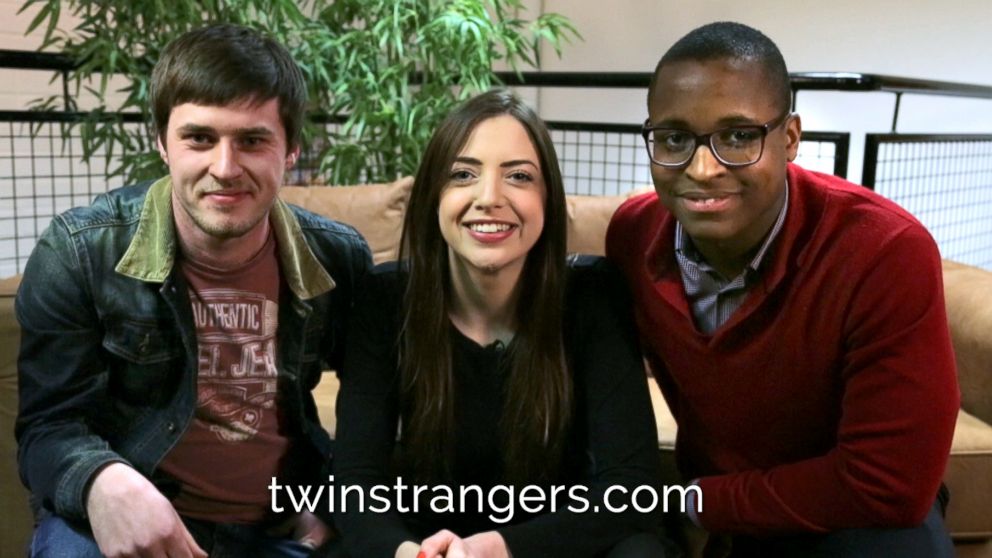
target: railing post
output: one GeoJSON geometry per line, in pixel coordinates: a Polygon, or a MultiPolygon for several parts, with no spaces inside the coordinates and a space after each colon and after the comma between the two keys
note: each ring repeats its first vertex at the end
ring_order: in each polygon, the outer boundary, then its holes
{"type": "Polygon", "coordinates": [[[876,178],[878,153],[880,143],[878,134],[866,134],[861,184],[869,189],[874,190],[876,178]]]}
{"type": "Polygon", "coordinates": [[[834,164],[833,175],[847,179],[848,173],[850,142],[850,134],[840,134],[834,141],[835,145],[834,164]]]}
{"type": "Polygon", "coordinates": [[[73,112],[75,104],[70,95],[68,81],[69,83],[68,70],[62,70],[61,72],[64,106],[64,110],[67,112],[73,112]]]}
{"type": "Polygon", "coordinates": [[[891,133],[897,133],[897,124],[899,113],[901,101],[902,92],[895,92],[895,104],[893,118],[891,128],[891,133]]]}

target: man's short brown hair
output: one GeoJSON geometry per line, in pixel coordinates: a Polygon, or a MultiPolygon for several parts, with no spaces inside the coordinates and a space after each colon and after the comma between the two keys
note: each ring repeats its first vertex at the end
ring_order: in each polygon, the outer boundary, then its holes
{"type": "Polygon", "coordinates": [[[276,98],[289,149],[298,146],[307,98],[306,85],[301,71],[284,46],[255,30],[246,27],[228,24],[217,24],[188,32],[168,44],[153,71],[150,86],[150,100],[157,134],[164,141],[170,114],[174,107],[187,102],[219,106],[238,101],[249,100],[260,103],[276,98]]]}

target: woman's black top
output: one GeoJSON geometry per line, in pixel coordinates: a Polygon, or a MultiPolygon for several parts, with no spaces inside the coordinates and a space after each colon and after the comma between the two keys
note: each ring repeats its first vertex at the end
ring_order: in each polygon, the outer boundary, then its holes
{"type": "MultiPolygon", "coordinates": [[[[399,449],[401,406],[399,385],[398,344],[407,274],[397,263],[379,264],[367,277],[349,325],[349,337],[337,405],[337,426],[334,460],[336,513],[335,520],[350,556],[391,556],[404,540],[418,542],[441,529],[449,529],[462,537],[494,529],[500,532],[513,556],[595,556],[638,531],[653,528],[659,516],[649,513],[614,513],[605,511],[604,492],[612,485],[622,485],[628,494],[643,484],[659,490],[657,435],[641,357],[626,290],[616,271],[603,259],[582,256],[570,262],[567,282],[563,336],[567,361],[574,385],[573,417],[560,467],[549,475],[557,489],[556,513],[550,512],[553,487],[545,483],[539,489],[514,486],[512,518],[507,506],[509,490],[502,474],[500,416],[503,410],[505,373],[513,344],[480,346],[452,326],[437,335],[450,335],[454,381],[455,443],[450,493],[431,486],[421,494],[418,513],[413,513],[413,487],[419,479],[402,477],[403,489],[397,489],[397,476],[409,470],[399,449]],[[529,513],[521,507],[520,495],[538,497],[541,490],[545,496],[541,513],[529,513]],[[444,512],[451,506],[459,506],[460,487],[478,485],[482,496],[480,513],[478,492],[466,491],[467,511],[444,512]],[[354,487],[362,487],[364,511],[359,510],[359,493],[354,487]],[[429,503],[436,498],[434,507],[443,513],[432,513],[429,503]],[[490,507],[488,490],[501,485],[494,492],[490,507]],[[388,499],[390,511],[382,512],[388,499]]],[[[615,489],[608,498],[611,506],[630,505],[630,497],[615,489]]],[[[642,488],[636,502],[642,507],[652,505],[651,494],[642,488]]],[[[543,502],[534,499],[522,505],[533,510],[543,502]]]]}

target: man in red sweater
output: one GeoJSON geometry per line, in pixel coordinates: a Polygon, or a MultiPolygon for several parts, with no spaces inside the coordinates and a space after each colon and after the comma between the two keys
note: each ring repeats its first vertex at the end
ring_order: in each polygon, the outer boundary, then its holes
{"type": "Polygon", "coordinates": [[[939,253],[927,230],[907,212],[865,188],[793,165],[800,139],[800,118],[791,112],[789,78],[780,50],[761,32],[736,23],[715,23],[696,29],[675,44],[659,62],[648,95],[648,117],[644,129],[656,192],[631,199],[616,212],[607,235],[607,255],[621,267],[630,284],[647,358],[679,426],[675,455],[682,474],[699,485],[703,497],[690,505],[690,518],[709,532],[727,535],[734,556],[953,556],[938,497],[960,399],[944,306],[939,253]]]}

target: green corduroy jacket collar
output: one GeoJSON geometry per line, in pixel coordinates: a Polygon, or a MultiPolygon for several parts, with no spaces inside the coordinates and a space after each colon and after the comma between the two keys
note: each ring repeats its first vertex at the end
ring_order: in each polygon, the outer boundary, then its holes
{"type": "MultiPolygon", "coordinates": [[[[160,283],[166,280],[173,268],[177,251],[176,235],[172,211],[172,189],[171,178],[167,176],[155,182],[149,189],[143,204],[137,228],[127,250],[115,268],[116,272],[139,280],[160,283]]],[[[301,300],[308,300],[332,290],[335,286],[335,282],[313,254],[291,209],[278,197],[270,213],[270,222],[277,240],[278,250],[284,278],[292,292],[301,300]]]]}

